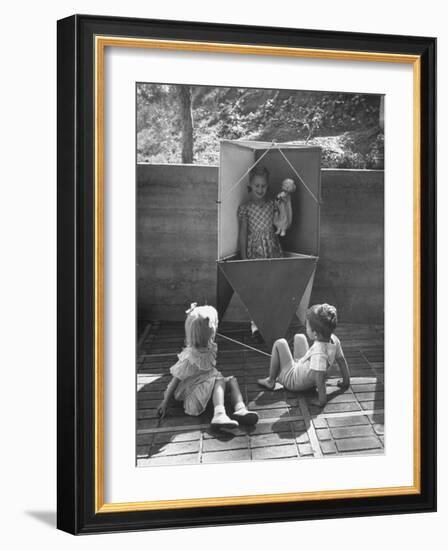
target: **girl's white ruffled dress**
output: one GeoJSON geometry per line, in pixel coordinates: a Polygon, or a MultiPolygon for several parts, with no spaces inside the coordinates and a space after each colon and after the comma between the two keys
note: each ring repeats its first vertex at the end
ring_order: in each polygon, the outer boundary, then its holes
{"type": "Polygon", "coordinates": [[[172,376],[180,380],[175,392],[174,396],[176,400],[183,401],[185,413],[193,416],[197,416],[204,412],[208,402],[212,396],[214,385],[217,378],[222,378],[221,373],[216,369],[217,347],[216,342],[205,348],[194,348],[187,345],[178,356],[178,362],[169,369],[172,376]]]}

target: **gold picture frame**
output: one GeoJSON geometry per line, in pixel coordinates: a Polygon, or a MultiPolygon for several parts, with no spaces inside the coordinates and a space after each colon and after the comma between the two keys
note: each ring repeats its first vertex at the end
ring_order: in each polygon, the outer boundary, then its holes
{"type": "MultiPolygon", "coordinates": [[[[425,355],[425,369],[434,370],[434,337],[425,333],[429,315],[434,324],[434,302],[422,309],[422,294],[434,296],[434,288],[430,287],[435,261],[431,229],[433,211],[426,198],[434,193],[434,135],[430,134],[434,124],[434,39],[348,35],[342,33],[265,29],[262,35],[257,27],[240,28],[223,25],[218,30],[202,24],[176,24],[172,29],[169,22],[74,16],[59,22],[59,119],[61,123],[59,138],[59,232],[61,246],[67,245],[76,231],[84,237],[70,244],[71,252],[83,256],[89,276],[82,282],[72,274],[74,262],[61,257],[59,304],[71,296],[74,310],[74,293],[83,312],[78,319],[88,315],[91,322],[81,330],[91,331],[82,343],[91,350],[91,358],[82,360],[74,353],[80,344],[76,339],[71,341],[70,382],[59,383],[59,480],[58,527],[74,533],[159,527],[257,521],[255,511],[266,513],[270,520],[329,517],[345,506],[348,515],[380,513],[386,505],[391,512],[434,509],[434,446],[435,432],[430,426],[434,413],[426,391],[422,391],[422,356],[425,355]],[[414,308],[413,379],[414,383],[413,454],[413,482],[410,486],[328,491],[113,503],[105,502],[104,395],[104,197],[104,132],[105,52],[108,47],[152,49],[233,54],[281,56],[331,60],[396,63],[413,65],[413,233],[414,243],[413,288],[414,308]],[[66,231],[69,197],[88,184],[91,190],[77,204],[78,212],[71,231],[66,231]],[[93,151],[85,158],[84,174],[90,173],[89,179],[79,183],[83,169],[73,169],[80,152],[93,151]],[[79,409],[72,400],[66,400],[67,392],[74,396],[83,411],[91,411],[79,419],[79,409]],[[430,259],[422,266],[422,247],[431,251],[430,259]],[[74,502],[83,510],[82,514],[73,514],[74,502]],[[90,219],[83,227],[79,212],[90,219]],[[237,30],[241,41],[229,42],[237,30]],[[69,106],[65,105],[67,89],[72,97],[69,106]],[[66,177],[66,170],[71,170],[71,190],[66,177]],[[212,41],[207,38],[212,30],[218,38],[212,41]],[[76,292],[78,284],[83,284],[84,294],[76,292]],[[74,82],[83,86],[83,91],[73,86],[74,82]],[[424,429],[425,448],[421,442],[424,429]],[[80,436],[81,427],[88,433],[80,436]],[[427,145],[422,151],[422,138],[427,145]]],[[[60,345],[73,336],[73,312],[60,310],[60,345]]],[[[67,354],[61,353],[58,360],[60,378],[67,373],[67,354]]]]}

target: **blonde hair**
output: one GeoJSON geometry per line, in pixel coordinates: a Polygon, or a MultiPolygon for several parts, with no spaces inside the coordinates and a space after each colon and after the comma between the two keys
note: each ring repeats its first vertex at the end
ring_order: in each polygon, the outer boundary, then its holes
{"type": "Polygon", "coordinates": [[[215,308],[207,305],[203,306],[196,306],[196,304],[192,304],[191,308],[187,312],[187,317],[185,323],[185,337],[186,345],[196,348],[204,348],[211,344],[214,341],[218,325],[218,315],[215,308]]]}

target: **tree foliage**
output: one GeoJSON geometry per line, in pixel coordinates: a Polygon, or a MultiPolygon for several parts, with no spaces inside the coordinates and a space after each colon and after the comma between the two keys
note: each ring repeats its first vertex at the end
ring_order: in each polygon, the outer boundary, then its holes
{"type": "Polygon", "coordinates": [[[380,124],[381,96],[370,94],[357,94],[310,91],[265,90],[259,89],[139,84],[137,88],[137,145],[138,161],[158,163],[182,163],[182,152],[185,148],[185,123],[189,108],[185,102],[179,101],[183,89],[188,88],[193,124],[193,162],[203,164],[219,164],[219,139],[245,139],[267,141],[305,143],[321,146],[323,151],[323,164],[327,167],[356,168],[382,168],[384,139],[380,124]]]}

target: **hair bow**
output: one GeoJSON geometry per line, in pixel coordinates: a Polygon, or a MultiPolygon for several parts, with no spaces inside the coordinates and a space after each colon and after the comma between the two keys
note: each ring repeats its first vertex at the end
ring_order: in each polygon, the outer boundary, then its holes
{"type": "Polygon", "coordinates": [[[193,303],[191,303],[190,308],[187,310],[186,311],[187,316],[189,314],[197,307],[197,303],[195,302],[193,303]]]}

